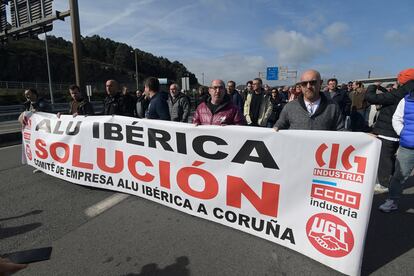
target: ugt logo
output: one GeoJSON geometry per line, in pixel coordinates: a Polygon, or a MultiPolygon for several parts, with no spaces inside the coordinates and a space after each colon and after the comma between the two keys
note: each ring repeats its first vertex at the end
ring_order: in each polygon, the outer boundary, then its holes
{"type": "Polygon", "coordinates": [[[310,242],[318,251],[327,256],[339,258],[348,255],[352,251],[354,244],[354,236],[349,226],[341,219],[333,215],[325,213],[320,213],[312,216],[308,221],[306,225],[306,232],[310,242]]]}
{"type": "Polygon", "coordinates": [[[325,142],[318,147],[315,154],[315,158],[319,168],[314,168],[314,176],[322,176],[334,178],[338,178],[355,182],[363,183],[363,177],[366,169],[367,157],[357,156],[351,157],[355,150],[355,148],[351,145],[340,151],[340,144],[334,143],[329,147],[325,142]],[[355,172],[349,172],[350,170],[355,172]],[[328,150],[330,147],[330,151],[328,150]]]}

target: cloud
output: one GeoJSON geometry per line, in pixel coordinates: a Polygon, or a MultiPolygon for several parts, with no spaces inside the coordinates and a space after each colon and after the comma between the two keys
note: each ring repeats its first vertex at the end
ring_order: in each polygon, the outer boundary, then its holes
{"type": "Polygon", "coordinates": [[[345,45],[349,43],[350,42],[349,37],[347,33],[349,29],[348,25],[342,22],[334,22],[323,30],[323,34],[326,38],[328,40],[335,43],[345,45]]]}
{"type": "Polygon", "coordinates": [[[204,84],[208,86],[213,79],[223,79],[224,81],[233,80],[235,81],[237,85],[246,83],[244,82],[258,76],[259,72],[263,72],[266,67],[266,60],[261,56],[228,55],[214,58],[194,58],[182,61],[183,63],[191,72],[195,73],[198,79],[199,83],[202,83],[202,73],[204,73],[204,84]]]}
{"type": "Polygon", "coordinates": [[[94,27],[87,29],[84,33],[85,36],[96,34],[105,29],[116,24],[121,21],[121,22],[126,20],[127,19],[133,14],[135,14],[137,10],[141,7],[152,3],[154,1],[152,0],[145,0],[137,3],[132,3],[132,4],[125,7],[122,11],[118,13],[113,13],[117,15],[113,16],[109,21],[107,18],[103,17],[102,16],[100,11],[97,11],[96,14],[88,14],[90,15],[85,17],[88,18],[100,18],[99,22],[95,21],[93,25],[94,27]]]}
{"type": "Polygon", "coordinates": [[[266,43],[270,46],[276,48],[279,62],[286,65],[296,65],[302,63],[306,63],[311,61],[318,56],[326,51],[322,38],[318,34],[313,37],[308,37],[301,33],[294,31],[286,31],[282,29],[279,29],[272,34],[266,38],[266,43]]]}
{"type": "Polygon", "coordinates": [[[412,45],[414,42],[414,26],[412,26],[405,32],[403,32],[395,30],[389,30],[384,34],[384,38],[387,42],[396,46],[400,46],[404,47],[410,44],[412,45]]]}

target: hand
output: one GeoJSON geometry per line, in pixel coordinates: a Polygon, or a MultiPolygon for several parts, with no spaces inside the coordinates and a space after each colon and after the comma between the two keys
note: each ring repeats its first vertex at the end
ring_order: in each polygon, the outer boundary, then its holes
{"type": "Polygon", "coordinates": [[[279,131],[278,127],[273,127],[273,129],[276,133],[277,132],[279,131]]]}
{"type": "Polygon", "coordinates": [[[59,112],[56,114],[57,118],[60,118],[61,117],[61,113],[59,112]]]}
{"type": "Polygon", "coordinates": [[[73,114],[73,117],[75,117],[79,114],[77,112],[73,114]]]}
{"type": "Polygon", "coordinates": [[[0,259],[0,276],[7,275],[11,274],[9,273],[14,273],[18,271],[27,267],[27,265],[25,264],[18,264],[14,263],[7,259],[1,258],[0,259]]]}

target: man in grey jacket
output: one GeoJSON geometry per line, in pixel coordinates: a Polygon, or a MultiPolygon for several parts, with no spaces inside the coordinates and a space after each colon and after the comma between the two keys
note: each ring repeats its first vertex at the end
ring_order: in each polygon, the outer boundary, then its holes
{"type": "Polygon", "coordinates": [[[282,111],[278,120],[274,126],[275,130],[284,129],[319,130],[344,130],[344,122],[341,110],[337,104],[332,100],[327,98],[320,90],[322,82],[321,77],[319,72],[315,70],[307,70],[302,75],[300,79],[300,84],[302,88],[302,93],[299,98],[286,104],[282,111]]]}
{"type": "Polygon", "coordinates": [[[171,117],[171,121],[183,122],[187,123],[190,112],[190,103],[188,98],[185,94],[180,92],[177,84],[175,83],[174,83],[170,85],[169,90],[169,96],[167,102],[168,102],[170,117],[171,117]]]}

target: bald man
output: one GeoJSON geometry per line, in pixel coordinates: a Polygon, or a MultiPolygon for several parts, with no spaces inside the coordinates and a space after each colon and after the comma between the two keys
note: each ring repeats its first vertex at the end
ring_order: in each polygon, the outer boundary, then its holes
{"type": "Polygon", "coordinates": [[[105,84],[107,96],[104,100],[104,106],[103,115],[113,115],[134,116],[134,102],[127,96],[122,94],[119,89],[119,83],[115,80],[108,80],[105,84]]]}
{"type": "Polygon", "coordinates": [[[297,99],[286,104],[280,115],[279,119],[274,126],[275,130],[284,129],[320,130],[344,130],[344,122],[341,110],[337,104],[332,100],[326,97],[320,90],[322,82],[321,77],[319,72],[315,70],[306,70],[301,76],[299,84],[302,88],[302,93],[297,99]]]}

